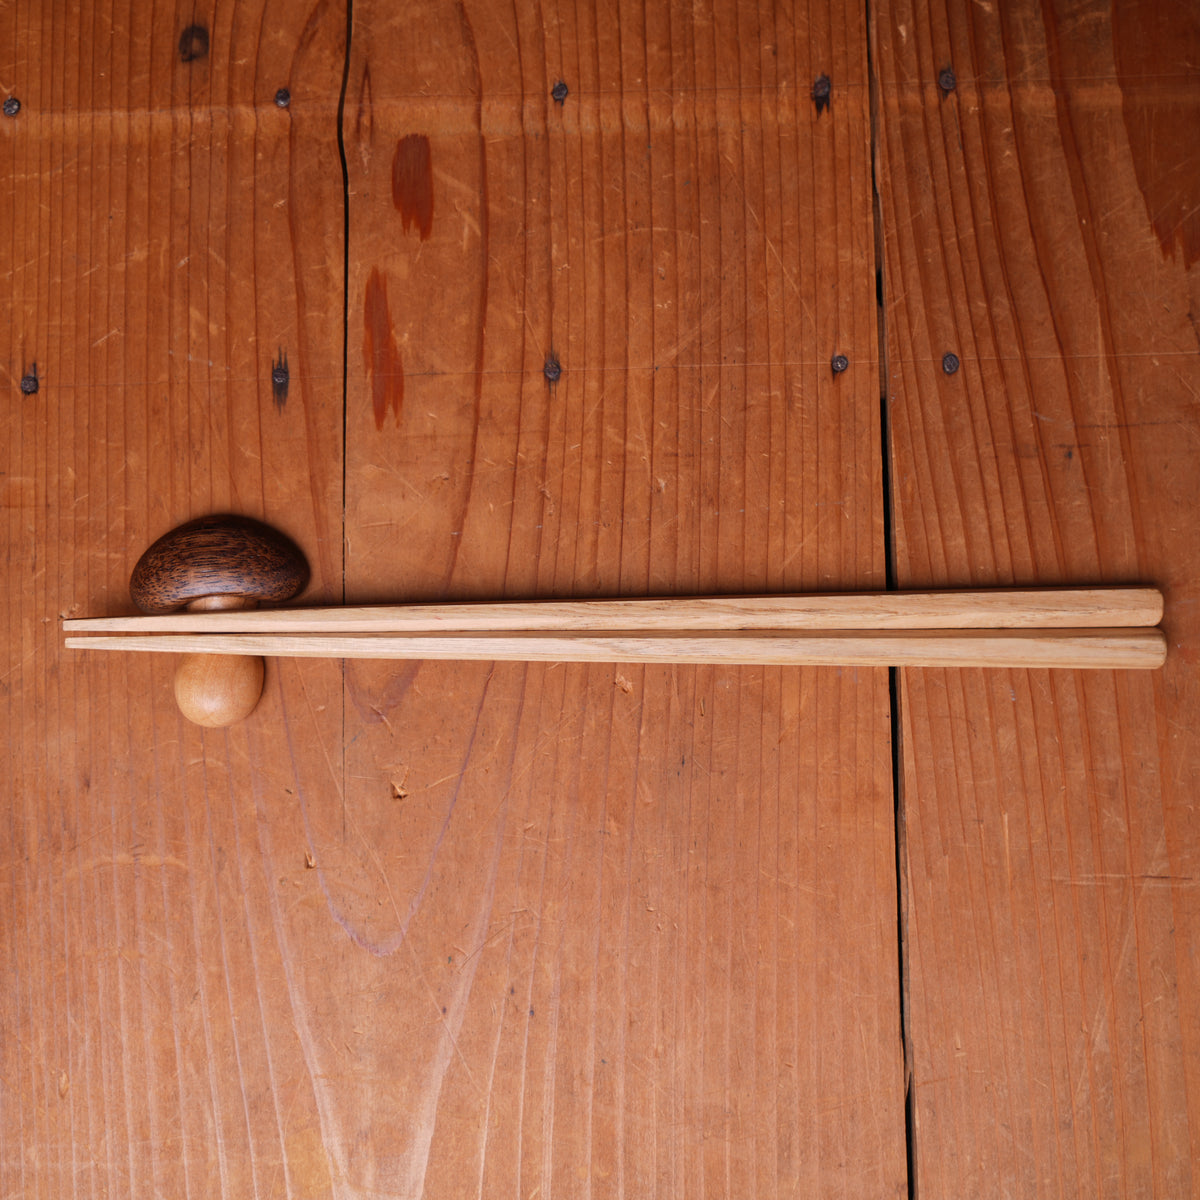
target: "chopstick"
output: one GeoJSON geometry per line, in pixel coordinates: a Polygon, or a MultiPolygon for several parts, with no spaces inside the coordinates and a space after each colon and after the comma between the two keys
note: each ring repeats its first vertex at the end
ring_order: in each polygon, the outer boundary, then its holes
{"type": "Polygon", "coordinates": [[[188,612],[157,616],[69,619],[62,623],[67,636],[66,648],[296,657],[521,661],[1016,667],[1155,668],[1165,661],[1166,639],[1153,625],[1162,617],[1162,594],[1150,587],[1109,587],[515,602],[188,612]]]}
{"type": "Polygon", "coordinates": [[[208,633],[67,637],[67,648],[269,656],[391,659],[793,665],[1153,669],[1165,662],[1166,642],[1161,630],[1140,628],[1014,630],[993,629],[771,632],[632,632],[597,634],[532,631],[497,634],[367,634],[353,635],[208,633]]]}
{"type": "Polygon", "coordinates": [[[1142,587],[1108,587],[902,592],[571,601],[504,602],[322,608],[245,609],[150,616],[69,619],[63,622],[64,633],[281,633],[300,634],[466,632],[491,633],[529,631],[551,632],[814,631],[855,630],[1108,628],[1154,626],[1162,618],[1163,600],[1157,589],[1142,587]]]}

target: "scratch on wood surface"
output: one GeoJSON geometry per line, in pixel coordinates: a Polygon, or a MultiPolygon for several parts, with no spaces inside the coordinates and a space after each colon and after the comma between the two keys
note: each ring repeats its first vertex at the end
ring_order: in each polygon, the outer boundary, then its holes
{"type": "Polygon", "coordinates": [[[166,867],[186,872],[190,869],[187,863],[175,856],[151,854],[142,854],[126,851],[121,851],[107,855],[95,857],[70,868],[64,872],[62,878],[64,882],[105,867],[135,867],[152,869],[166,867]]]}

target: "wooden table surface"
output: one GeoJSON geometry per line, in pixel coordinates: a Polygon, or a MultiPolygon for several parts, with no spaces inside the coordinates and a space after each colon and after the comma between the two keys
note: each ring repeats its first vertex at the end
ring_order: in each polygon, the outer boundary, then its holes
{"type": "Polygon", "coordinates": [[[1182,1197],[1200,1192],[1200,627],[1199,560],[1200,24],[1186,3],[750,3],[658,4],[378,0],[180,5],[13,0],[0,15],[0,128],[1,263],[7,304],[0,439],[0,704],[7,783],[0,848],[0,1196],[377,1197],[1182,1197]],[[167,660],[63,651],[59,618],[128,612],[127,575],[144,546],[176,523],[215,510],[256,515],[292,535],[310,558],[309,603],[1138,582],[1164,588],[1170,660],[1159,673],[275,661],[254,717],[229,731],[200,731],[174,710],[167,660]]]}

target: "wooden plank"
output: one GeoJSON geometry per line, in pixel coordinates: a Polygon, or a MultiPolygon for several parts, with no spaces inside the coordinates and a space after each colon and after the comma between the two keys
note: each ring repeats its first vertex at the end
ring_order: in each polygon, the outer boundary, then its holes
{"type": "Polygon", "coordinates": [[[907,671],[902,681],[907,959],[917,1185],[920,1195],[1135,1196],[1194,1194],[1200,1147],[1200,981],[1194,947],[1200,934],[1200,841],[1193,810],[1200,765],[1195,641],[1197,474],[1196,238],[1197,150],[1196,24],[1184,5],[890,3],[874,10],[880,105],[879,171],[885,258],[887,377],[898,579],[901,587],[1142,581],[1164,588],[1171,657],[1160,675],[907,671]],[[957,88],[939,88],[939,72],[952,66],[957,88]],[[945,353],[962,363],[946,374],[945,353]]]}
{"type": "Polygon", "coordinates": [[[7,306],[0,471],[6,587],[0,600],[0,719],[6,731],[0,934],[0,1192],[6,1195],[330,1195],[318,1107],[284,986],[289,969],[273,931],[287,870],[303,877],[303,838],[286,796],[340,755],[340,674],[318,663],[272,674],[259,723],[232,733],[203,733],[181,721],[170,694],[170,668],[123,656],[105,664],[62,651],[55,627],[61,615],[128,611],[128,572],[143,548],[173,523],[212,509],[234,509],[271,519],[310,550],[318,601],[340,597],[342,226],[335,114],[344,58],[344,22],[335,7],[135,5],[119,1],[95,5],[14,3],[0,14],[1,78],[22,104],[17,116],[0,118],[0,184],[8,210],[0,254],[7,306]],[[290,368],[285,401],[270,375],[281,348],[290,368]],[[36,361],[39,390],[26,396],[17,385],[36,361]],[[284,691],[295,689],[310,701],[284,709],[284,691]],[[291,87],[291,108],[273,102],[278,87],[291,87]]]}
{"type": "MultiPolygon", "coordinates": [[[[883,586],[883,554],[865,27],[860,12],[794,5],[380,3],[356,2],[344,129],[351,196],[347,445],[347,598],[350,602],[668,595],[883,586]],[[832,105],[818,115],[809,92],[822,72],[833,78],[832,105]]],[[[305,795],[321,895],[307,888],[285,918],[296,957],[321,966],[306,981],[313,1067],[345,1188],[391,1195],[904,1195],[905,1186],[886,674],[877,670],[427,663],[394,667],[348,662],[345,796],[305,795]]]]}

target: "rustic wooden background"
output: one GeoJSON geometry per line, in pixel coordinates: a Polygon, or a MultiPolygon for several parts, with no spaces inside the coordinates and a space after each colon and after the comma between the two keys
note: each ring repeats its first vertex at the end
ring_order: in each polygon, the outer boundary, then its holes
{"type": "Polygon", "coordinates": [[[0,141],[4,297],[0,665],[7,780],[0,852],[0,1196],[893,1196],[1182,1197],[1200,1191],[1199,555],[1200,18],[1187,2],[775,4],[332,0],[185,5],[11,0],[0,16],[0,141]],[[61,651],[60,617],[127,611],[128,570],[149,541],[185,518],[220,509],[266,518],[301,543],[313,567],[312,602],[1139,581],[1164,587],[1172,652],[1163,672],[906,671],[277,662],[256,715],[230,732],[200,732],[174,711],[168,662],[61,651]]]}

